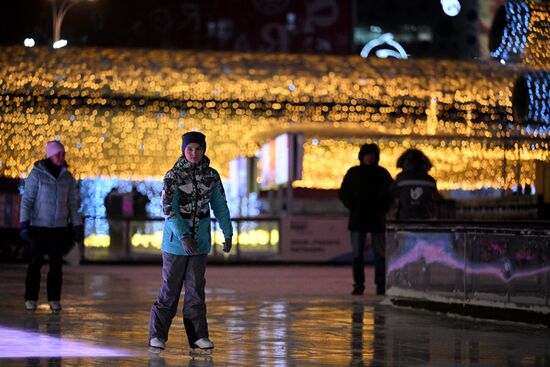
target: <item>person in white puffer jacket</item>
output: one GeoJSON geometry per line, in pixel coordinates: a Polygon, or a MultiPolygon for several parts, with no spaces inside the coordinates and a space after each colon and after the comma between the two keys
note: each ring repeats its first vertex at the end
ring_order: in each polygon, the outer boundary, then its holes
{"type": "Polygon", "coordinates": [[[63,253],[69,248],[73,241],[79,242],[83,240],[83,232],[82,219],[78,211],[79,207],[79,195],[76,182],[65,161],[65,150],[63,145],[56,141],[49,141],[46,146],[46,159],[36,161],[30,174],[25,180],[24,192],[22,196],[20,215],[20,234],[23,239],[30,243],[30,256],[25,285],[25,306],[28,311],[36,310],[40,287],[41,269],[46,253],[49,259],[49,269],[47,281],[47,298],[52,311],[57,312],[61,310],[60,297],[61,299],[63,253]]]}

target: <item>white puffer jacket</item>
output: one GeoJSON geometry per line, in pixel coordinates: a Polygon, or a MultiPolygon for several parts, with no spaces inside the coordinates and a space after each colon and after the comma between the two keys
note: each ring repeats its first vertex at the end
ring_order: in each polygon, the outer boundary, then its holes
{"type": "Polygon", "coordinates": [[[44,160],[36,161],[30,174],[25,180],[24,192],[22,198],[20,213],[20,222],[29,221],[31,226],[54,228],[52,227],[67,227],[70,221],[73,226],[82,224],[81,216],[78,212],[79,206],[79,195],[73,175],[68,171],[66,166],[63,166],[57,179],[48,171],[45,165],[44,160]]]}

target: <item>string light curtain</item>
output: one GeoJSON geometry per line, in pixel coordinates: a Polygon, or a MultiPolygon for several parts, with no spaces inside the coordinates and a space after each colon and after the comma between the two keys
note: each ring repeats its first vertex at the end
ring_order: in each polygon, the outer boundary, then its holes
{"type": "MultiPolygon", "coordinates": [[[[180,135],[195,128],[206,133],[209,144],[208,155],[224,177],[228,177],[230,159],[256,154],[260,145],[284,131],[303,131],[310,140],[305,148],[304,179],[296,186],[337,188],[344,173],[340,168],[355,164],[358,147],[368,139],[380,141],[389,168],[402,150],[412,145],[427,149],[430,159],[442,162],[437,168],[437,178],[443,187],[498,187],[504,184],[500,160],[509,154],[508,168],[520,153],[523,168],[528,170],[534,159],[548,159],[548,133],[544,126],[517,127],[514,123],[511,99],[513,82],[517,76],[533,70],[526,66],[457,61],[363,59],[357,56],[340,56],[224,53],[162,50],[62,49],[5,47],[0,50],[0,175],[8,177],[26,176],[35,160],[43,157],[45,141],[57,138],[65,144],[72,169],[79,178],[110,177],[139,180],[160,179],[180,155],[180,135]],[[478,174],[461,174],[476,166],[478,174]],[[484,153],[493,158],[486,161],[479,159],[484,153]]],[[[526,171],[526,177],[533,177],[532,171],[526,171]]]]}
{"type": "Polygon", "coordinates": [[[522,75],[517,78],[514,85],[512,100],[513,100],[513,110],[516,121],[526,124],[543,125],[550,129],[550,72],[530,72],[522,75]]]}
{"type": "Polygon", "coordinates": [[[547,70],[550,70],[550,49],[549,45],[550,37],[550,2],[545,2],[514,0],[509,1],[502,5],[493,22],[491,30],[491,36],[490,49],[492,57],[508,62],[518,61],[531,66],[547,70]]]}

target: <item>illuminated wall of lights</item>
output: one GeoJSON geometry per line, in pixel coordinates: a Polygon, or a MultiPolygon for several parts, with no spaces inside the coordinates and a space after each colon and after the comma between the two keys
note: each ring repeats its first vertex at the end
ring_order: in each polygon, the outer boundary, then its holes
{"type": "Polygon", "coordinates": [[[354,139],[350,140],[314,139],[305,144],[303,180],[297,181],[295,185],[301,187],[319,187],[327,189],[339,187],[343,176],[349,167],[358,164],[357,154],[362,143],[377,143],[381,150],[380,165],[384,166],[394,176],[401,171],[395,167],[397,159],[406,149],[414,147],[425,152],[434,165],[430,173],[438,180],[438,188],[442,190],[474,190],[486,188],[513,187],[517,184],[517,168],[520,167],[520,181],[522,185],[533,184],[535,175],[535,160],[550,160],[550,145],[547,141],[534,144],[526,143],[513,145],[504,150],[502,144],[489,141],[483,141],[426,139],[422,141],[407,138],[398,140],[380,138],[382,139],[354,139]],[[506,162],[503,167],[503,156],[506,156],[506,162]],[[324,177],[323,181],[318,179],[324,177]]]}
{"type": "Polygon", "coordinates": [[[208,147],[207,154],[224,178],[229,176],[229,161],[237,157],[254,155],[261,145],[283,131],[301,131],[320,143],[306,146],[304,177],[297,185],[305,187],[337,188],[345,167],[354,164],[358,147],[366,140],[379,141],[386,160],[381,163],[392,170],[399,153],[409,146],[421,147],[436,162],[433,173],[442,188],[502,187],[510,175],[499,173],[499,160],[508,155],[507,168],[518,158],[525,180],[533,180],[534,159],[548,159],[548,131],[542,126],[517,127],[513,124],[511,89],[516,76],[531,70],[525,66],[508,66],[459,61],[361,59],[357,56],[340,56],[220,53],[158,50],[69,49],[23,48],[9,47],[0,49],[0,175],[10,177],[26,176],[35,160],[43,157],[45,141],[56,138],[66,144],[68,161],[79,178],[109,177],[128,180],[160,180],[180,155],[180,135],[193,128],[207,134],[208,147]]]}
{"type": "Polygon", "coordinates": [[[546,1],[538,2],[530,1],[529,4],[531,14],[529,28],[529,33],[527,37],[527,43],[524,52],[523,62],[533,66],[542,68],[546,70],[550,70],[550,48],[549,44],[550,40],[550,3],[546,1]]]}
{"type": "Polygon", "coordinates": [[[113,187],[121,194],[129,193],[132,189],[132,186],[135,186],[136,190],[149,198],[150,202],[146,206],[147,215],[150,217],[162,217],[161,206],[161,199],[162,183],[160,180],[154,181],[149,181],[131,182],[126,180],[107,178],[96,178],[92,179],[83,179],[80,183],[81,205],[81,211],[84,216],[94,218],[106,218],[106,209],[104,203],[105,198],[113,187]]]}
{"type": "Polygon", "coordinates": [[[527,40],[527,35],[529,30],[530,12],[528,4],[522,1],[509,1],[504,4],[506,24],[503,30],[501,42],[499,46],[495,50],[491,52],[491,56],[500,59],[507,61],[511,59],[515,55],[519,55],[523,53],[527,40]]]}
{"type": "Polygon", "coordinates": [[[528,100],[526,105],[527,109],[521,119],[530,122],[536,122],[540,124],[550,125],[550,73],[546,72],[532,72],[524,75],[525,84],[528,100]]]}
{"type": "Polygon", "coordinates": [[[550,38],[550,3],[544,2],[513,0],[505,3],[504,6],[506,23],[502,35],[501,41],[497,48],[491,52],[491,56],[500,59],[507,61],[512,60],[515,55],[519,55],[523,63],[536,67],[550,68],[550,47],[548,47],[548,41],[550,38]]]}
{"type": "MultiPolygon", "coordinates": [[[[255,249],[262,250],[266,248],[274,247],[279,245],[280,234],[278,229],[267,230],[262,228],[243,230],[237,233],[233,242],[238,244],[248,252],[255,249]]],[[[152,229],[144,233],[137,232],[132,234],[130,238],[130,245],[134,248],[140,248],[150,253],[158,253],[162,245],[162,230],[163,222],[154,223],[148,222],[144,225],[152,229]]],[[[111,239],[108,233],[93,233],[85,237],[84,244],[86,248],[103,248],[108,249],[111,244],[111,239]]],[[[224,240],[224,236],[222,230],[212,230],[211,235],[214,244],[222,244],[224,240]]]]}

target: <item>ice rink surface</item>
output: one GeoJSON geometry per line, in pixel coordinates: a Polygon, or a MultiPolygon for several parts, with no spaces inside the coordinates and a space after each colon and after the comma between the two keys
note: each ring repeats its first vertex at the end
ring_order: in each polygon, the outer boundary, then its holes
{"type": "Polygon", "coordinates": [[[207,301],[210,338],[216,346],[211,357],[191,357],[183,330],[181,308],[173,322],[166,350],[156,357],[147,353],[149,312],[161,282],[160,265],[141,266],[123,265],[88,265],[64,268],[63,309],[58,315],[51,312],[46,302],[45,287],[47,264],[43,269],[41,292],[38,309],[32,313],[25,310],[23,297],[26,265],[0,264],[0,367],[71,366],[278,366],[550,366],[550,329],[519,323],[507,323],[456,317],[420,310],[402,309],[383,304],[384,297],[374,295],[372,267],[367,267],[367,289],[364,296],[351,296],[351,267],[280,265],[275,266],[209,265],[207,269],[207,301]]]}

